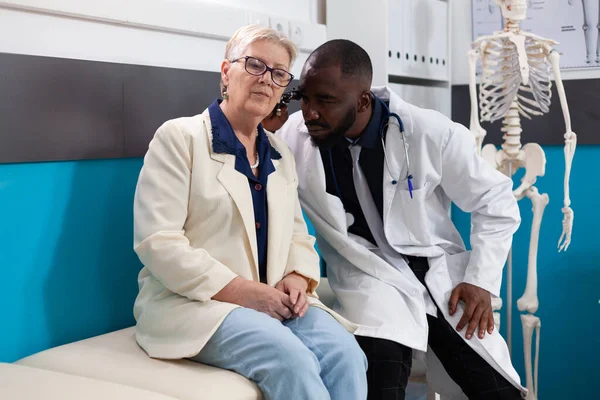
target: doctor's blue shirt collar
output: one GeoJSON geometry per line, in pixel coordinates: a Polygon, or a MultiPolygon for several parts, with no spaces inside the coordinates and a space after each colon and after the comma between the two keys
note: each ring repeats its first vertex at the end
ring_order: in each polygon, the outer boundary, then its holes
{"type": "MultiPolygon", "coordinates": [[[[217,99],[208,107],[212,130],[212,149],[214,153],[224,153],[238,156],[238,152],[243,152],[245,157],[245,148],[236,136],[230,123],[227,119],[220,107],[221,99],[217,99]]],[[[257,149],[260,155],[267,153],[272,160],[276,160],[281,159],[281,155],[271,144],[261,124],[258,125],[257,149]]],[[[262,164],[265,160],[261,159],[262,164]]]]}
{"type": "Polygon", "coordinates": [[[388,112],[380,102],[384,101],[372,93],[372,100],[373,110],[372,115],[368,123],[360,137],[355,140],[352,144],[357,144],[364,148],[371,149],[375,149],[379,146],[381,146],[380,129],[383,118],[389,118],[388,112]]]}

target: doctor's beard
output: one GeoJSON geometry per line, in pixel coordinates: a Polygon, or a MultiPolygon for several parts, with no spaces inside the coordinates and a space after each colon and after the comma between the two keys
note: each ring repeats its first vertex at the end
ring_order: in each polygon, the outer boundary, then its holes
{"type": "Polygon", "coordinates": [[[343,139],[348,130],[352,127],[356,120],[357,114],[356,108],[351,108],[341,121],[337,127],[332,129],[331,128],[328,124],[321,124],[317,122],[305,123],[307,126],[316,126],[325,129],[331,129],[331,130],[325,137],[321,138],[310,137],[313,146],[323,149],[329,149],[333,147],[343,139]]]}

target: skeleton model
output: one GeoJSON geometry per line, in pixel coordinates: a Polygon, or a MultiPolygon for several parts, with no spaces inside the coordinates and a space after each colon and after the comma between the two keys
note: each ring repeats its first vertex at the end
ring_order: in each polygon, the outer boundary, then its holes
{"type": "MultiPolygon", "coordinates": [[[[496,7],[495,7],[498,3],[498,1],[496,0],[488,0],[488,9],[490,14],[493,14],[496,7]]],[[[526,0],[527,8],[530,8],[531,6],[531,0],[526,0]]],[[[569,4],[570,6],[574,0],[568,0],[569,4]]]]}
{"type": "MultiPolygon", "coordinates": [[[[574,213],[570,207],[569,188],[570,169],[576,146],[576,135],[572,132],[568,106],[559,71],[559,53],[552,48],[558,43],[520,30],[519,23],[526,18],[527,0],[495,0],[501,8],[506,24],[504,30],[477,39],[469,53],[471,110],[470,127],[476,138],[478,150],[482,157],[503,173],[510,177],[521,167],[526,170],[520,185],[513,191],[517,200],[529,197],[533,206],[533,218],[531,230],[526,287],[523,295],[517,302],[518,310],[528,313],[521,315],[523,333],[528,400],[537,400],[540,319],[534,315],[538,308],[537,285],[537,256],[539,233],[544,210],[549,201],[548,194],[540,194],[534,185],[537,178],[545,174],[546,159],[542,147],[536,143],[521,144],[521,130],[520,117],[530,118],[548,113],[551,97],[550,67],[553,71],[566,126],[564,154],[566,164],[564,182],[563,230],[558,242],[559,251],[566,250],[570,244],[574,213]],[[480,117],[482,121],[503,120],[504,141],[499,151],[492,143],[481,148],[486,132],[479,123],[476,84],[476,61],[481,61],[483,73],[479,96],[480,117]],[[533,330],[537,331],[536,343],[535,380],[532,373],[531,353],[533,330]]],[[[507,341],[510,349],[511,345],[512,268],[512,254],[509,254],[507,269],[507,341]]],[[[496,312],[501,306],[501,301],[492,304],[496,312]]]]}
{"type": "MultiPolygon", "coordinates": [[[[600,64],[600,0],[581,0],[582,4],[584,25],[583,23],[584,38],[586,46],[586,63],[591,63],[595,53],[595,62],[600,64]]],[[[573,5],[576,0],[568,0],[568,5],[573,5]]]]}

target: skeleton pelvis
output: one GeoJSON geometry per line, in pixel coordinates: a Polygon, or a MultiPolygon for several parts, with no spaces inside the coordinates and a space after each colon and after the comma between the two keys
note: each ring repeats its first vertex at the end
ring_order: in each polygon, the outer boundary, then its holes
{"type": "Polygon", "coordinates": [[[511,157],[502,149],[498,149],[492,144],[486,144],[482,149],[481,153],[481,157],[485,160],[496,169],[508,176],[509,174],[509,165],[513,175],[521,166],[521,160],[519,160],[525,156],[519,151],[518,157],[511,157]]]}
{"type": "Polygon", "coordinates": [[[535,143],[528,143],[523,146],[522,151],[524,154],[521,164],[526,170],[524,179],[530,180],[535,183],[535,177],[540,177],[545,175],[545,169],[546,161],[545,154],[542,148],[539,144],[535,143]]]}
{"type": "Polygon", "coordinates": [[[481,154],[482,158],[489,162],[492,166],[507,176],[509,175],[509,165],[513,174],[520,168],[525,168],[525,174],[522,179],[522,183],[516,191],[520,194],[533,185],[538,177],[544,176],[546,161],[545,154],[541,146],[536,143],[526,143],[519,151],[517,157],[509,157],[503,149],[498,150],[493,144],[488,144],[483,147],[481,154]]]}

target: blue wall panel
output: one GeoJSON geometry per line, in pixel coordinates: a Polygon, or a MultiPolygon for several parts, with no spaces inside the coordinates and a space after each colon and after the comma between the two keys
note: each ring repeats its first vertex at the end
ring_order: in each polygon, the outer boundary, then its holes
{"type": "MultiPolygon", "coordinates": [[[[0,271],[4,284],[0,297],[0,361],[12,361],[49,347],[133,325],[132,307],[137,291],[137,274],[141,266],[132,249],[132,206],[135,184],[143,161],[137,158],[53,163],[0,165],[0,271]]],[[[562,184],[564,166],[562,146],[546,146],[547,172],[537,185],[541,192],[550,194],[550,204],[546,209],[542,227],[538,263],[540,308],[537,314],[542,319],[542,338],[540,368],[540,397],[546,399],[595,398],[587,382],[594,382],[600,354],[600,292],[600,251],[597,244],[600,216],[597,210],[598,182],[596,162],[600,147],[580,145],[575,156],[571,185],[575,221],[573,242],[567,253],[557,253],[556,246],[561,230],[562,184]]],[[[531,203],[524,199],[520,204],[523,221],[514,241],[514,301],[522,294],[525,286],[527,253],[531,218],[531,203]]],[[[519,311],[513,306],[513,357],[516,368],[524,380],[522,337],[519,311]]],[[[454,209],[454,219],[468,243],[469,217],[454,209]]],[[[504,312],[501,331],[507,326],[504,312]]]]}
{"type": "MultiPolygon", "coordinates": [[[[597,397],[592,384],[598,377],[597,367],[600,360],[600,249],[598,244],[600,220],[598,201],[600,191],[597,162],[600,152],[600,146],[581,146],[576,149],[571,178],[571,200],[575,218],[571,245],[567,252],[557,253],[557,245],[562,229],[564,159],[563,146],[544,146],[547,159],[546,174],[535,183],[540,192],[549,194],[550,202],[544,212],[539,243],[538,262],[538,294],[540,305],[536,315],[542,320],[539,373],[539,398],[551,400],[576,399],[591,399],[597,397]]],[[[533,213],[530,200],[524,199],[519,203],[523,221],[513,240],[513,291],[512,354],[515,367],[525,383],[524,357],[520,315],[515,303],[525,289],[530,232],[533,213]]],[[[452,216],[468,244],[470,218],[455,207],[452,216]]],[[[504,303],[502,312],[501,333],[505,336],[506,320],[506,269],[502,292],[504,303]]],[[[520,181],[521,174],[515,177],[515,187],[520,181]]]]}
{"type": "Polygon", "coordinates": [[[141,266],[132,248],[132,201],[138,174],[141,167],[141,158],[112,160],[53,163],[0,165],[0,271],[4,284],[0,297],[1,323],[0,336],[0,361],[12,361],[43,349],[134,324],[132,308],[137,291],[137,274],[141,266]]]}
{"type": "MultiPolygon", "coordinates": [[[[135,187],[142,162],[142,158],[0,165],[0,273],[6,285],[0,295],[0,361],[10,362],[44,349],[133,325],[133,303],[137,294],[137,277],[141,264],[133,250],[133,229],[132,212],[135,187]]],[[[314,228],[309,224],[309,231],[314,234],[314,228]]]]}

